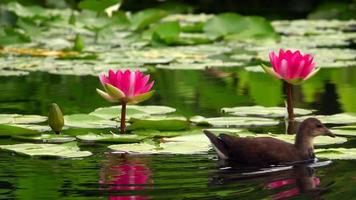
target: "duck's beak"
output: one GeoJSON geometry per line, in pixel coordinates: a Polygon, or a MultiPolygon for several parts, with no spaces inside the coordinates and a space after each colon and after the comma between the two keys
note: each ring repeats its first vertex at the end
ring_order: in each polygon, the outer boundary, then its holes
{"type": "Polygon", "coordinates": [[[326,127],[325,134],[326,135],[334,138],[335,137],[336,137],[334,133],[333,133],[328,129],[326,127]]]}

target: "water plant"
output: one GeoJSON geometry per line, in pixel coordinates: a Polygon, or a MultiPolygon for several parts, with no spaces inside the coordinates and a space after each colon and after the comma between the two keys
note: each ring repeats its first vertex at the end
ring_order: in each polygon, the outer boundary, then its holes
{"type": "Polygon", "coordinates": [[[104,73],[99,76],[100,81],[104,88],[105,92],[99,89],[97,89],[98,94],[106,100],[110,102],[121,102],[121,116],[120,133],[123,134],[125,133],[126,125],[125,121],[126,119],[126,104],[136,104],[143,101],[149,99],[153,94],[155,90],[151,90],[154,83],[154,81],[149,82],[150,76],[143,74],[140,70],[132,71],[128,70],[124,71],[123,70],[119,70],[115,72],[110,69],[107,76],[104,73]]]}
{"type": "Polygon", "coordinates": [[[298,85],[302,83],[314,75],[318,72],[320,68],[316,68],[313,56],[309,54],[303,54],[298,50],[294,51],[280,49],[278,55],[275,54],[275,52],[270,52],[269,57],[272,68],[266,66],[262,64],[262,68],[263,68],[265,72],[274,77],[283,80],[285,84],[287,98],[288,124],[287,133],[292,135],[295,131],[294,122],[293,99],[292,94],[293,85],[298,85]]]}

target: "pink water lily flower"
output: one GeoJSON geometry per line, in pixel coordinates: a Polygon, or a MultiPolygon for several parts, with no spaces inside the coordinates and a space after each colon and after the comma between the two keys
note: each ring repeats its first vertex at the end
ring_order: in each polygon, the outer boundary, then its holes
{"type": "Polygon", "coordinates": [[[103,98],[110,102],[119,102],[124,103],[135,104],[145,100],[151,97],[154,91],[150,91],[155,81],[149,83],[150,75],[146,75],[142,73],[142,72],[138,70],[134,71],[127,70],[125,71],[119,70],[115,72],[113,70],[109,70],[108,75],[102,74],[99,77],[102,84],[105,90],[105,92],[99,89],[97,91],[103,98]]]}
{"type": "Polygon", "coordinates": [[[270,52],[269,57],[271,65],[272,63],[272,68],[266,66],[262,64],[262,66],[265,72],[277,78],[282,79],[287,82],[291,84],[296,85],[301,83],[316,74],[316,72],[321,68],[315,68],[315,64],[312,55],[308,54],[301,54],[300,50],[295,51],[287,50],[280,49],[278,56],[274,52],[270,52]]]}

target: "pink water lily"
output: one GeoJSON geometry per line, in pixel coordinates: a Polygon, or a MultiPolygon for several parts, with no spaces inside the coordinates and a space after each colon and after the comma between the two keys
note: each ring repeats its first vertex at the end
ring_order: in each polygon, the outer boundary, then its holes
{"type": "Polygon", "coordinates": [[[109,70],[108,75],[102,74],[99,77],[102,84],[105,90],[105,92],[99,89],[97,91],[103,98],[110,102],[123,102],[127,103],[132,104],[138,103],[147,99],[151,97],[154,91],[150,91],[155,81],[149,82],[150,75],[144,75],[140,70],[134,71],[127,70],[125,71],[119,70],[115,72],[113,70],[109,70]]]}
{"type": "Polygon", "coordinates": [[[287,82],[291,84],[296,85],[301,83],[314,75],[320,68],[315,68],[315,64],[312,55],[308,54],[301,54],[300,50],[295,51],[287,50],[280,49],[278,56],[274,52],[270,52],[269,57],[272,68],[262,65],[264,71],[273,76],[277,78],[282,79],[287,82]]]}
{"type": "Polygon", "coordinates": [[[149,84],[150,75],[144,75],[140,70],[133,71],[127,70],[125,71],[119,70],[115,72],[113,70],[109,70],[108,75],[102,74],[99,77],[101,83],[106,91],[104,91],[97,89],[98,94],[102,96],[105,99],[110,102],[120,102],[122,107],[121,108],[121,119],[120,132],[121,134],[125,133],[126,105],[129,104],[135,104],[140,102],[146,100],[151,97],[154,91],[150,91],[155,81],[151,81],[149,84]]]}

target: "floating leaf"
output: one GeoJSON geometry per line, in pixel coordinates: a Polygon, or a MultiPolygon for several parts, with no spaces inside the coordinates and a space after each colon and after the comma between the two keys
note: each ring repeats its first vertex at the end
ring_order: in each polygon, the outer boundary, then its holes
{"type": "Polygon", "coordinates": [[[27,128],[4,124],[0,124],[0,136],[4,136],[21,135],[33,135],[40,134],[40,132],[38,131],[27,128]]]}
{"type": "Polygon", "coordinates": [[[146,9],[133,14],[133,15],[131,19],[131,29],[137,31],[137,30],[141,30],[145,28],[150,24],[155,22],[166,16],[168,13],[163,10],[159,9],[146,9]]]}
{"type": "Polygon", "coordinates": [[[356,136],[356,129],[331,129],[331,130],[335,135],[346,136],[356,136]]]}
{"type": "MultiPolygon", "coordinates": [[[[287,115],[287,111],[285,107],[267,107],[261,106],[255,105],[257,106],[246,106],[236,107],[226,108],[222,108],[222,112],[232,115],[237,116],[252,116],[269,117],[273,118],[284,117],[287,115]]],[[[314,110],[310,110],[298,108],[294,108],[294,111],[295,115],[308,115],[315,111],[314,110]]]]}
{"type": "MultiPolygon", "coordinates": [[[[314,145],[317,146],[329,145],[336,144],[341,144],[347,142],[347,139],[343,137],[337,137],[333,138],[328,136],[319,136],[314,138],[314,145]]],[[[271,137],[286,141],[286,142],[293,143],[294,143],[295,139],[295,135],[279,134],[257,134],[257,137],[271,137]]]]}
{"type": "Polygon", "coordinates": [[[89,142],[94,142],[113,143],[136,143],[141,141],[146,138],[145,137],[132,134],[100,134],[88,133],[90,134],[76,136],[78,139],[82,141],[89,142]]]}
{"type": "Polygon", "coordinates": [[[190,118],[190,121],[197,124],[198,125],[206,125],[216,127],[232,127],[236,128],[247,127],[256,127],[271,126],[278,125],[279,121],[272,119],[267,118],[251,117],[223,117],[207,118],[200,116],[197,116],[190,118]]]}
{"type": "Polygon", "coordinates": [[[208,129],[204,129],[211,132],[216,135],[222,134],[222,133],[226,134],[235,135],[241,137],[253,136],[252,137],[257,136],[257,134],[244,129],[228,128],[212,128],[208,129]]]}
{"type": "MultiPolygon", "coordinates": [[[[150,115],[162,115],[174,112],[177,110],[175,109],[170,107],[164,106],[146,105],[148,106],[128,105],[127,108],[126,112],[127,116],[126,118],[128,119],[133,118],[144,118],[149,116],[150,115]]],[[[117,118],[120,116],[121,110],[121,106],[111,106],[113,107],[109,107],[99,108],[94,111],[90,113],[90,115],[94,115],[105,119],[112,119],[117,118]]]]}
{"type": "Polygon", "coordinates": [[[79,8],[89,10],[96,12],[102,12],[107,8],[112,6],[116,4],[119,4],[117,3],[121,1],[119,0],[82,0],[78,5],[79,8]]]}
{"type": "Polygon", "coordinates": [[[307,118],[310,117],[314,117],[318,119],[322,122],[328,124],[349,124],[356,123],[356,115],[347,113],[342,113],[338,114],[330,115],[325,115],[307,116],[297,117],[296,120],[298,121],[302,121],[307,118]]]}
{"type": "Polygon", "coordinates": [[[352,160],[356,159],[356,148],[352,148],[348,149],[344,148],[329,148],[327,149],[316,149],[315,152],[317,157],[322,158],[332,159],[339,160],[352,160]]]}
{"type": "Polygon", "coordinates": [[[133,133],[140,136],[153,137],[174,137],[184,135],[188,135],[197,133],[201,133],[201,132],[200,128],[199,130],[193,129],[195,130],[191,130],[173,131],[167,131],[149,130],[139,130],[133,131],[133,133]]]}
{"type": "Polygon", "coordinates": [[[47,117],[42,116],[38,115],[28,115],[10,114],[0,114],[0,124],[23,124],[34,123],[38,123],[43,122],[47,120],[47,117]]]}
{"type": "Polygon", "coordinates": [[[12,138],[19,140],[31,142],[35,142],[50,143],[55,143],[57,144],[71,142],[77,140],[75,139],[77,138],[64,135],[46,134],[41,134],[43,135],[33,136],[12,136],[12,138]]]}
{"type": "Polygon", "coordinates": [[[187,119],[183,117],[169,117],[161,116],[163,117],[155,116],[157,117],[152,117],[144,119],[133,119],[130,121],[131,125],[127,127],[127,130],[134,130],[147,129],[151,130],[168,131],[176,131],[189,129],[190,125],[187,119]]]}
{"type": "Polygon", "coordinates": [[[73,143],[57,144],[38,144],[28,143],[9,145],[0,145],[0,149],[11,151],[15,152],[19,154],[24,155],[36,157],[52,157],[67,158],[71,158],[86,157],[92,155],[92,153],[88,151],[81,151],[75,142],[71,142],[73,143]]]}
{"type": "Polygon", "coordinates": [[[75,114],[71,115],[68,115],[64,116],[64,118],[66,126],[72,127],[85,128],[110,128],[115,127],[119,124],[117,122],[108,120],[97,116],[86,114],[75,114]]]}

